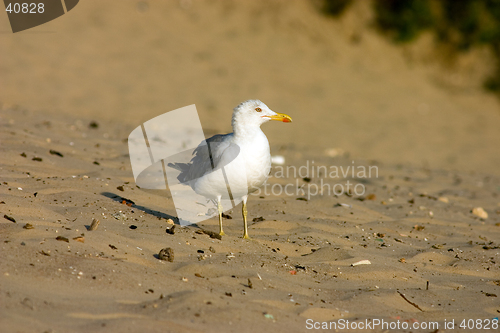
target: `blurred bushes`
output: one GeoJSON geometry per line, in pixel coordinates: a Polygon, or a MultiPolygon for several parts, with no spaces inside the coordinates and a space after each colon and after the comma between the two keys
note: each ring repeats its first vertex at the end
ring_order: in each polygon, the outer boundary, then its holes
{"type": "Polygon", "coordinates": [[[431,10],[430,1],[424,0],[382,0],[374,2],[377,24],[382,30],[391,34],[396,42],[407,42],[415,39],[422,30],[431,28],[435,23],[435,18],[431,10]]]}
{"type": "MultiPolygon", "coordinates": [[[[431,31],[435,34],[437,42],[449,46],[457,52],[463,52],[477,46],[484,45],[491,48],[497,59],[497,70],[485,83],[485,89],[500,92],[500,0],[373,0],[376,24],[381,31],[398,43],[406,43],[415,40],[422,31],[431,31]]],[[[326,13],[337,16],[341,15],[354,0],[324,0],[324,9],[326,13]]]]}
{"type": "Polygon", "coordinates": [[[341,15],[350,4],[352,0],[325,0],[323,4],[323,9],[325,13],[333,16],[337,16],[341,15]]]}

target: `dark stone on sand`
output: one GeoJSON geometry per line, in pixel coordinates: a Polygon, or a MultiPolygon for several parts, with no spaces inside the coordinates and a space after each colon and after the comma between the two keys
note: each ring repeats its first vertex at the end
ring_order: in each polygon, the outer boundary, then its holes
{"type": "Polygon", "coordinates": [[[6,214],[5,213],[4,218],[12,222],[17,223],[15,219],[12,217],[6,214]]]}
{"type": "Polygon", "coordinates": [[[166,229],[166,233],[171,234],[171,235],[175,234],[175,225],[174,225],[171,227],[166,229]]]}
{"type": "Polygon", "coordinates": [[[203,229],[202,228],[202,232],[205,234],[209,235],[210,238],[213,238],[221,240],[222,238],[222,236],[218,233],[211,231],[203,229]]]}
{"type": "Polygon", "coordinates": [[[61,236],[58,236],[57,235],[56,240],[60,241],[64,241],[69,243],[69,239],[65,237],[61,236]]]}
{"type": "Polygon", "coordinates": [[[160,251],[158,255],[158,258],[161,260],[165,260],[171,262],[175,261],[174,260],[174,252],[172,248],[168,247],[161,250],[160,251]]]}
{"type": "Polygon", "coordinates": [[[57,151],[51,149],[49,152],[51,153],[49,154],[56,155],[62,157],[63,157],[63,154],[57,151]]]}
{"type": "Polygon", "coordinates": [[[96,230],[100,222],[98,219],[93,218],[92,223],[88,226],[87,230],[91,231],[96,230]]]}

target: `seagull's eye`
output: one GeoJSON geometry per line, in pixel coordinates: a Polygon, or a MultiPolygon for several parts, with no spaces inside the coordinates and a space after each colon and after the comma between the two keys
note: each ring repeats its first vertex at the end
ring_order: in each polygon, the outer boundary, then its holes
{"type": "Polygon", "coordinates": [[[255,109],[255,111],[260,112],[262,111],[262,109],[258,107],[258,108],[255,109]]]}

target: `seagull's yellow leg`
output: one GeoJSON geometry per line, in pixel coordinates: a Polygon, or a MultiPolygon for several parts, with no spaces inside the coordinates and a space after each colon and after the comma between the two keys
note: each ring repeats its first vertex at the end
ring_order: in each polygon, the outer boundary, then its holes
{"type": "Polygon", "coordinates": [[[220,231],[219,234],[220,236],[224,236],[225,234],[223,230],[222,223],[222,215],[223,209],[221,203],[221,199],[222,198],[218,197],[218,204],[219,222],[220,231]]]}
{"type": "Polygon", "coordinates": [[[247,218],[247,208],[246,206],[247,198],[246,195],[243,199],[242,206],[242,211],[244,226],[244,233],[243,238],[246,239],[250,239],[249,234],[248,236],[247,218]]]}

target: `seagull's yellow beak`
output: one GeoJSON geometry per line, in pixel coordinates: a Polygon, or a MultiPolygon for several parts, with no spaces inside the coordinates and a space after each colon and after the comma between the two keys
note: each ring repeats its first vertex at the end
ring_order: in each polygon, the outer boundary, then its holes
{"type": "Polygon", "coordinates": [[[292,122],[292,118],[289,116],[285,114],[279,113],[275,114],[277,115],[269,116],[262,116],[269,118],[271,120],[275,120],[285,122],[292,122]]]}

